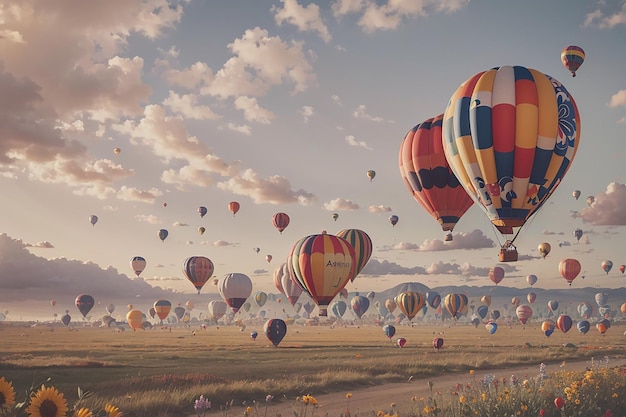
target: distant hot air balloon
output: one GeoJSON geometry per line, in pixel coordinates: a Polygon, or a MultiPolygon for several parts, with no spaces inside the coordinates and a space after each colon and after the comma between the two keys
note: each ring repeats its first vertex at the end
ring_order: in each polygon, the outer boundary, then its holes
{"type": "Polygon", "coordinates": [[[432,291],[426,291],[425,298],[427,303],[431,308],[436,309],[438,308],[441,302],[441,297],[437,291],[430,290],[432,291]]]}
{"type": "Polygon", "coordinates": [[[143,321],[143,313],[139,310],[130,310],[126,315],[126,319],[128,323],[129,327],[135,331],[138,329],[143,329],[142,325],[143,321]]]}
{"type": "Polygon", "coordinates": [[[121,153],[121,149],[118,147],[117,147],[113,149],[113,153],[116,155],[119,155],[121,153]]]}
{"type": "Polygon", "coordinates": [[[560,82],[538,71],[518,66],[502,66],[476,74],[460,85],[448,102],[443,119],[443,141],[446,158],[452,170],[466,191],[483,210],[494,226],[504,235],[512,235],[502,247],[500,253],[500,261],[517,261],[517,253],[513,244],[521,227],[543,206],[562,181],[574,159],[580,140],[580,118],[574,99],[560,82]]]}
{"type": "Polygon", "coordinates": [[[564,333],[567,333],[570,329],[572,325],[572,319],[567,315],[561,314],[558,318],[556,322],[556,327],[564,333]]]}
{"type": "Polygon", "coordinates": [[[481,297],[480,302],[485,305],[488,306],[490,306],[492,301],[491,296],[485,295],[481,297]]]}
{"type": "Polygon", "coordinates": [[[570,286],[575,278],[577,277],[581,270],[581,265],[579,261],[571,258],[567,258],[562,260],[559,264],[559,271],[563,278],[567,281],[570,286]]]}
{"type": "Polygon", "coordinates": [[[581,194],[581,191],[579,190],[574,190],[572,193],[573,197],[577,200],[578,200],[581,194]]]}
{"type": "Polygon", "coordinates": [[[397,306],[396,302],[392,299],[387,299],[385,302],[385,308],[390,312],[388,313],[393,313],[397,306]]]}
{"type": "Polygon", "coordinates": [[[589,331],[590,327],[590,325],[589,321],[585,320],[582,320],[577,323],[577,330],[584,335],[585,334],[589,331]]]}
{"type": "Polygon", "coordinates": [[[203,206],[199,206],[197,210],[201,218],[205,216],[207,212],[207,208],[203,206]]]}
{"type": "Polygon", "coordinates": [[[442,303],[443,307],[444,307],[453,319],[458,319],[465,305],[464,299],[460,294],[450,293],[443,298],[442,303]]]}
{"type": "Polygon", "coordinates": [[[347,304],[343,301],[334,301],[330,306],[331,310],[336,317],[339,318],[343,317],[344,314],[347,309],[347,304]]]}
{"type": "Polygon", "coordinates": [[[396,340],[396,343],[399,348],[403,348],[406,344],[406,342],[407,342],[405,338],[401,337],[396,340]]]}
{"type": "Polygon", "coordinates": [[[259,307],[263,307],[267,301],[268,297],[267,293],[266,293],[262,291],[259,291],[255,293],[254,298],[255,301],[259,307]]]}
{"type": "Polygon", "coordinates": [[[203,256],[191,256],[184,261],[182,267],[183,272],[186,277],[194,286],[197,290],[199,295],[202,288],[211,277],[214,271],[214,264],[210,259],[203,256]]]}
{"type": "Polygon", "coordinates": [[[587,204],[590,206],[592,206],[595,201],[595,197],[593,196],[588,196],[586,199],[587,204]]]}
{"type": "Polygon", "coordinates": [[[94,215],[90,215],[89,218],[89,220],[93,227],[98,221],[98,216],[94,215]]]}
{"type": "Polygon", "coordinates": [[[292,278],[286,263],[285,262],[282,266],[283,271],[280,280],[280,284],[282,288],[282,293],[285,295],[292,306],[297,302],[303,291],[299,284],[295,281],[292,278]]]}
{"type": "Polygon", "coordinates": [[[589,319],[592,316],[593,312],[593,306],[590,304],[586,302],[582,302],[577,306],[577,310],[580,316],[585,319],[589,319]]]}
{"type": "Polygon", "coordinates": [[[62,316],[61,317],[61,322],[66,326],[68,326],[71,321],[71,316],[67,313],[66,313],[62,316]]]}
{"type": "Polygon", "coordinates": [[[203,235],[206,230],[204,226],[203,228],[202,226],[198,228],[198,230],[201,236],[202,235],[203,235]]]}
{"type": "Polygon", "coordinates": [[[548,308],[551,312],[555,312],[558,309],[559,305],[558,301],[556,300],[549,300],[547,303],[548,308]]]}
{"type": "Polygon", "coordinates": [[[412,128],[406,135],[401,144],[399,154],[399,168],[402,179],[408,191],[413,197],[441,226],[443,230],[448,232],[445,241],[452,241],[452,231],[459,220],[472,205],[473,201],[452,172],[445,157],[442,140],[442,124],[443,114],[433,117],[412,128]]]}
{"type": "Polygon", "coordinates": [[[526,279],[529,285],[532,286],[536,283],[538,279],[536,275],[531,274],[529,275],[528,275],[526,279]]]}
{"type": "Polygon", "coordinates": [[[137,277],[139,277],[145,268],[146,266],[146,259],[140,256],[135,256],[130,259],[130,265],[132,270],[133,270],[137,277]]]}
{"type": "Polygon", "coordinates": [[[357,276],[365,266],[371,257],[373,247],[372,242],[368,234],[362,230],[356,229],[343,229],[335,235],[346,240],[352,245],[355,251],[355,271],[351,281],[354,281],[357,276]]]}
{"type": "Polygon", "coordinates": [[[220,300],[213,300],[209,302],[208,307],[209,316],[216,320],[218,320],[223,317],[226,313],[228,306],[224,301],[220,300]]]}
{"type": "Polygon", "coordinates": [[[433,339],[433,346],[436,351],[438,351],[443,347],[444,343],[444,339],[440,337],[437,337],[433,339]]]}
{"type": "Polygon", "coordinates": [[[246,301],[247,298],[251,295],[252,289],[252,282],[248,276],[242,273],[231,273],[223,276],[218,283],[218,290],[223,299],[231,308],[234,313],[237,313],[246,301]]]}
{"type": "Polygon", "coordinates": [[[166,229],[160,229],[157,234],[161,241],[164,241],[167,237],[169,233],[166,229]]]}
{"type": "Polygon", "coordinates": [[[108,314],[112,314],[115,310],[115,305],[111,303],[112,304],[108,304],[105,309],[108,314]]]}
{"type": "Polygon", "coordinates": [[[394,226],[398,223],[399,219],[400,218],[396,215],[392,215],[388,218],[393,227],[394,226]]]}
{"type": "Polygon", "coordinates": [[[85,318],[89,312],[93,307],[95,302],[94,298],[90,295],[82,294],[77,296],[75,300],[75,304],[78,309],[85,318]]]}
{"type": "Polygon", "coordinates": [[[500,317],[500,311],[498,310],[493,310],[489,312],[491,319],[496,320],[500,317]]]}
{"type": "Polygon", "coordinates": [[[511,302],[511,304],[515,307],[519,306],[520,302],[520,301],[519,297],[512,297],[511,302]]]}
{"type": "Polygon", "coordinates": [[[623,264],[619,266],[619,271],[623,274],[626,270],[626,265],[623,265],[623,264]]]}
{"type": "Polygon", "coordinates": [[[531,304],[533,304],[535,301],[537,296],[536,293],[532,292],[529,292],[527,295],[527,301],[531,304]]]}
{"type": "Polygon", "coordinates": [[[405,291],[400,293],[395,297],[395,301],[397,306],[408,319],[410,321],[421,311],[424,306],[426,301],[424,297],[421,293],[414,291],[405,291]]]}
{"type": "Polygon", "coordinates": [[[563,64],[571,73],[573,78],[576,76],[576,72],[584,61],[585,55],[584,51],[580,46],[571,45],[564,48],[561,53],[561,60],[563,64]]]}
{"type": "Polygon", "coordinates": [[[56,300],[51,300],[50,302],[51,306],[54,306],[52,307],[56,306],[57,303],[56,300]]]}
{"type": "Polygon", "coordinates": [[[488,330],[490,334],[494,334],[496,332],[498,327],[496,323],[494,322],[488,322],[485,326],[487,330],[488,330]]]}
{"type": "Polygon", "coordinates": [[[516,314],[519,320],[522,324],[526,324],[528,320],[532,317],[533,312],[531,307],[527,305],[521,305],[516,308],[516,314]]]}
{"type": "Polygon", "coordinates": [[[600,307],[607,304],[609,298],[609,294],[604,292],[600,292],[595,294],[594,298],[596,302],[596,304],[600,307]]]}
{"type": "Polygon", "coordinates": [[[545,259],[548,254],[549,254],[551,250],[551,246],[550,244],[546,242],[543,242],[538,245],[538,250],[542,257],[545,259]]]}
{"type": "Polygon", "coordinates": [[[273,273],[273,281],[274,285],[279,292],[284,294],[284,290],[282,286],[282,278],[285,274],[286,275],[290,278],[289,273],[288,275],[287,263],[283,263],[275,269],[273,273]]]}
{"type": "Polygon", "coordinates": [[[240,203],[236,201],[231,201],[230,203],[229,201],[228,207],[229,211],[235,216],[238,211],[239,211],[240,207],[240,203]]]}
{"type": "Polygon", "coordinates": [[[370,303],[369,299],[366,296],[357,295],[352,298],[351,302],[351,306],[356,316],[360,319],[362,318],[363,314],[365,314],[369,307],[370,303]]]}
{"type": "Polygon", "coordinates": [[[386,324],[388,325],[383,326],[383,331],[388,338],[391,339],[392,339],[396,332],[396,327],[390,324],[386,324]]]}
{"type": "Polygon", "coordinates": [[[323,233],[304,237],[296,242],[292,247],[287,259],[288,268],[291,276],[319,307],[319,316],[327,316],[327,307],[335,296],[342,290],[355,274],[356,262],[355,252],[353,246],[343,238],[323,233]]]}
{"type": "Polygon", "coordinates": [[[290,220],[289,216],[285,213],[280,212],[275,214],[274,215],[272,221],[275,228],[282,234],[282,233],[289,224],[290,220]]]}
{"type": "Polygon", "coordinates": [[[252,340],[256,340],[256,339],[258,335],[259,334],[255,331],[252,331],[250,334],[250,336],[252,340]]]}
{"type": "Polygon", "coordinates": [[[376,175],[376,172],[373,170],[368,170],[366,173],[367,177],[370,179],[370,183],[373,180],[376,175]]]}
{"type": "Polygon", "coordinates": [[[165,320],[169,314],[171,310],[171,302],[167,300],[163,299],[158,299],[160,300],[155,301],[153,305],[154,311],[155,309],[155,314],[158,316],[161,321],[165,320]]]}
{"type": "Polygon", "coordinates": [[[168,203],[167,205],[167,202],[163,202],[162,205],[164,208],[167,207],[168,203]]]}
{"type": "Polygon", "coordinates": [[[602,260],[601,266],[602,270],[607,274],[609,273],[613,266],[613,262],[609,260],[604,260],[603,262],[602,260]]]}
{"type": "Polygon", "coordinates": [[[556,323],[552,320],[549,319],[542,322],[541,328],[545,335],[548,337],[551,335],[556,327],[556,323]]]}
{"type": "Polygon", "coordinates": [[[620,310],[622,314],[626,315],[626,303],[624,303],[620,306],[620,310]]]}
{"type": "Polygon", "coordinates": [[[282,341],[285,336],[287,332],[287,326],[285,322],[281,319],[275,318],[277,319],[271,319],[266,322],[263,327],[263,331],[266,336],[275,347],[282,341]]]}
{"type": "Polygon", "coordinates": [[[494,267],[491,267],[489,271],[489,276],[490,280],[496,284],[496,285],[501,282],[504,277],[505,272],[503,268],[498,266],[494,267]]]}
{"type": "Polygon", "coordinates": [[[482,319],[484,319],[487,315],[489,308],[489,307],[485,305],[481,305],[476,308],[476,314],[482,319]]]}
{"type": "Polygon", "coordinates": [[[583,235],[583,231],[580,229],[576,229],[573,233],[578,242],[579,241],[583,235]]]}
{"type": "Polygon", "coordinates": [[[337,220],[339,216],[339,214],[337,213],[333,213],[332,216],[333,220],[336,221],[337,221],[337,220]]]}
{"type": "Polygon", "coordinates": [[[269,264],[270,263],[272,259],[272,255],[266,255],[266,260],[269,264]]]}

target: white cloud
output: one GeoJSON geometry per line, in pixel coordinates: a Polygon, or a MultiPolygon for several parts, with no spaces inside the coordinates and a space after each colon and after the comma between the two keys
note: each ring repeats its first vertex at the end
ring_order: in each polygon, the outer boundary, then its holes
{"type": "Polygon", "coordinates": [[[189,225],[190,224],[183,222],[177,221],[172,224],[175,227],[188,227],[189,225]]]}
{"type": "Polygon", "coordinates": [[[304,123],[308,123],[309,119],[314,115],[314,108],[310,106],[303,106],[299,112],[299,113],[302,117],[303,115],[304,123]]]}
{"type": "Polygon", "coordinates": [[[170,91],[168,97],[163,100],[163,105],[169,108],[173,112],[181,115],[189,119],[202,120],[206,119],[213,120],[217,120],[221,118],[221,116],[214,113],[208,106],[198,105],[198,97],[194,94],[179,95],[172,91],[170,91]]]}
{"type": "Polygon", "coordinates": [[[234,103],[236,108],[243,111],[245,120],[251,122],[255,122],[266,125],[270,124],[276,117],[274,113],[261,107],[258,103],[257,99],[253,97],[241,96],[235,99],[234,103]]]}
{"type": "Polygon", "coordinates": [[[366,142],[362,141],[357,141],[354,136],[350,135],[345,137],[345,141],[351,146],[357,147],[361,147],[368,150],[373,150],[366,142]]]}
{"type": "Polygon", "coordinates": [[[154,188],[147,190],[140,190],[134,187],[130,187],[122,186],[117,194],[117,198],[122,200],[129,201],[136,201],[148,203],[154,203],[157,197],[160,197],[164,194],[159,190],[154,188]]]}
{"type": "Polygon", "coordinates": [[[623,208],[626,207],[626,185],[614,182],[607,186],[606,192],[602,193],[596,194],[593,205],[586,207],[579,213],[573,216],[581,218],[586,222],[596,226],[601,225],[626,225],[626,210],[623,208]]]}
{"type": "MultiPolygon", "coordinates": [[[[626,3],[622,3],[621,8],[613,13],[606,13],[598,9],[592,12],[587,15],[583,24],[583,27],[596,27],[600,29],[611,29],[619,25],[626,23],[626,3]]],[[[614,2],[606,2],[608,3],[601,2],[600,5],[614,5],[614,2]]]]}
{"type": "Polygon", "coordinates": [[[371,213],[373,213],[377,214],[390,212],[392,211],[391,207],[386,206],[382,205],[371,205],[373,206],[369,206],[368,211],[371,213]]]}
{"type": "Polygon", "coordinates": [[[369,120],[375,122],[382,122],[385,120],[381,117],[375,116],[373,116],[367,113],[367,110],[365,105],[359,105],[355,111],[354,110],[353,115],[355,118],[369,120]]]}
{"type": "Polygon", "coordinates": [[[227,125],[228,129],[237,132],[250,136],[252,134],[250,125],[238,125],[230,121],[227,125]]]}
{"type": "Polygon", "coordinates": [[[327,27],[321,18],[319,6],[315,3],[311,3],[306,6],[302,6],[295,0],[280,0],[284,7],[272,6],[271,11],[275,13],[274,20],[279,27],[284,22],[294,25],[302,32],[315,32],[327,43],[332,40],[327,27]]]}
{"type": "Polygon", "coordinates": [[[350,211],[357,210],[360,208],[358,204],[353,202],[353,201],[341,198],[337,198],[323,204],[322,206],[325,210],[334,211],[350,211]]]}
{"type": "Polygon", "coordinates": [[[626,107],[626,89],[622,89],[613,95],[608,105],[612,108],[619,107],[626,107]]]}
{"type": "Polygon", "coordinates": [[[135,215],[135,219],[136,219],[140,222],[142,222],[152,224],[159,224],[163,222],[157,217],[159,216],[151,215],[144,215],[138,214],[140,215],[135,215]]]}

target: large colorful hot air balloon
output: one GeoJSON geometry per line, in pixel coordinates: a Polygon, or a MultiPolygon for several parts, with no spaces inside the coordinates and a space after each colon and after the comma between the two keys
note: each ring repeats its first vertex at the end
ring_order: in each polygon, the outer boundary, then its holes
{"type": "Polygon", "coordinates": [[[93,307],[95,302],[94,298],[90,295],[82,294],[77,296],[75,300],[75,304],[78,309],[85,318],[89,312],[93,307]]]}
{"type": "Polygon", "coordinates": [[[373,180],[376,175],[376,172],[373,170],[368,170],[366,173],[367,177],[370,179],[370,183],[373,180]]]}
{"type": "Polygon", "coordinates": [[[489,271],[489,276],[490,280],[496,284],[496,285],[501,282],[504,277],[505,272],[503,268],[498,266],[494,267],[491,267],[489,271]]]}
{"type": "Polygon", "coordinates": [[[576,105],[572,97],[560,82],[538,71],[518,66],[503,66],[476,74],[463,83],[451,97],[444,114],[443,127],[444,151],[451,168],[467,192],[482,209],[501,234],[512,235],[501,249],[500,259],[508,261],[517,260],[517,253],[513,244],[520,229],[529,218],[534,215],[556,189],[568,170],[575,155],[580,139],[580,119],[576,105]]]}
{"type": "Polygon", "coordinates": [[[240,207],[240,203],[236,201],[231,201],[230,203],[229,201],[228,207],[229,211],[235,216],[238,211],[239,211],[240,207]]]}
{"type": "Polygon", "coordinates": [[[550,253],[551,249],[551,245],[547,242],[543,242],[538,245],[538,250],[542,257],[545,259],[548,254],[550,253]]]}
{"type": "Polygon", "coordinates": [[[163,241],[166,239],[169,233],[168,230],[164,229],[160,229],[157,234],[160,240],[163,241]]]}
{"type": "Polygon", "coordinates": [[[281,319],[276,318],[268,320],[264,325],[263,330],[265,335],[275,347],[282,341],[285,336],[287,332],[287,326],[285,322],[281,319]]]}
{"type": "Polygon", "coordinates": [[[126,319],[130,328],[134,330],[134,331],[138,329],[142,329],[143,317],[143,313],[139,310],[134,309],[128,312],[126,316],[126,319]]]}
{"type": "Polygon", "coordinates": [[[139,277],[145,268],[146,266],[146,259],[140,256],[135,256],[130,259],[130,263],[131,267],[135,274],[139,277]]]}
{"type": "Polygon", "coordinates": [[[609,260],[605,260],[601,262],[601,267],[606,274],[608,274],[612,268],[613,266],[613,262],[609,260]]]}
{"type": "Polygon", "coordinates": [[[228,305],[224,301],[220,300],[213,300],[208,303],[208,308],[209,316],[216,320],[218,320],[224,316],[226,312],[228,305]]]}
{"type": "Polygon", "coordinates": [[[292,247],[287,260],[290,275],[313,300],[319,307],[319,316],[327,316],[327,307],[332,300],[354,276],[356,265],[356,260],[354,248],[349,242],[342,238],[323,233],[304,237],[297,241],[292,247]]]}
{"type": "Polygon", "coordinates": [[[576,72],[584,61],[585,55],[584,51],[580,46],[571,45],[564,48],[561,53],[561,61],[566,68],[571,72],[573,78],[576,76],[576,72]]]}
{"type": "Polygon", "coordinates": [[[351,306],[356,316],[360,319],[363,315],[368,310],[370,303],[369,299],[367,297],[359,295],[355,295],[351,300],[351,306]]]}
{"type": "Polygon", "coordinates": [[[218,283],[218,289],[219,293],[227,304],[229,305],[234,313],[237,313],[250,295],[252,291],[252,282],[248,276],[242,273],[231,273],[223,276],[218,283]]]}
{"type": "Polygon", "coordinates": [[[165,320],[169,314],[171,310],[171,305],[172,305],[170,301],[164,299],[160,299],[156,301],[155,301],[153,305],[154,310],[156,315],[158,316],[161,321],[165,320]]]}
{"type": "Polygon", "coordinates": [[[358,229],[343,229],[335,235],[346,240],[352,245],[355,251],[355,273],[351,280],[353,281],[370,259],[373,247],[371,239],[367,233],[358,229]]]}
{"type": "Polygon", "coordinates": [[[93,227],[98,221],[98,216],[94,215],[90,215],[89,218],[89,220],[93,227]]]}
{"type": "Polygon", "coordinates": [[[445,296],[442,301],[443,306],[447,311],[450,315],[450,316],[456,320],[461,314],[461,312],[465,306],[465,301],[461,294],[450,293],[445,296]]]}
{"type": "Polygon", "coordinates": [[[211,277],[214,271],[214,265],[211,260],[203,256],[191,256],[184,261],[182,267],[183,272],[186,277],[194,286],[197,290],[199,295],[202,288],[211,277]]]}
{"type": "Polygon", "coordinates": [[[452,231],[461,217],[471,206],[473,202],[450,169],[443,150],[442,135],[442,124],[443,114],[433,117],[412,128],[407,134],[401,144],[399,154],[399,164],[400,174],[406,187],[413,197],[441,226],[443,231],[447,231],[446,241],[452,240],[452,231]]]}
{"type": "Polygon", "coordinates": [[[559,264],[559,271],[563,278],[567,281],[570,286],[575,278],[577,277],[581,270],[581,265],[579,261],[571,258],[567,258],[562,260],[559,264]]]}
{"type": "Polygon", "coordinates": [[[410,321],[421,311],[425,304],[425,300],[424,296],[420,293],[415,291],[405,291],[400,293],[395,297],[395,301],[397,306],[408,319],[410,321]]]}
{"type": "Polygon", "coordinates": [[[516,308],[516,314],[519,320],[522,324],[526,324],[528,320],[532,317],[533,312],[531,307],[527,305],[521,305],[516,308]]]}
{"type": "Polygon", "coordinates": [[[207,208],[203,206],[199,206],[197,211],[201,218],[205,216],[207,212],[207,208]]]}
{"type": "Polygon", "coordinates": [[[273,215],[272,221],[274,226],[281,234],[284,230],[289,224],[290,220],[289,216],[285,213],[280,212],[273,215]]]}

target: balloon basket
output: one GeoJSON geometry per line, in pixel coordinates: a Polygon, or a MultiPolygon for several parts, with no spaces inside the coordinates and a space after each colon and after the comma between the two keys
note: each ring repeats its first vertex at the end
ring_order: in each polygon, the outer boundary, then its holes
{"type": "Polygon", "coordinates": [[[516,249],[512,248],[501,248],[499,254],[499,261],[502,262],[516,262],[518,259],[518,253],[516,249]]]}

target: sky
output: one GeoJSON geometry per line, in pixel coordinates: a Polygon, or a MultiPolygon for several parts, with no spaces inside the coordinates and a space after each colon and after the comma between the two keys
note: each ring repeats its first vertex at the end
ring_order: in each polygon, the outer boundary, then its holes
{"type": "Polygon", "coordinates": [[[492,286],[487,270],[499,264],[507,272],[501,285],[527,289],[526,276],[536,274],[540,288],[564,288],[567,284],[557,270],[563,258],[578,258],[584,271],[571,287],[623,288],[624,278],[617,266],[626,264],[624,226],[626,222],[626,53],[626,1],[584,1],[342,0],[328,1],[278,0],[216,1],[111,0],[107,2],[10,0],[0,3],[0,187],[4,196],[0,209],[0,310],[12,311],[14,317],[48,306],[51,299],[70,309],[77,294],[91,293],[98,303],[124,303],[139,297],[143,309],[164,294],[176,301],[216,294],[216,288],[208,283],[199,295],[182,273],[181,265],[188,256],[206,256],[214,262],[216,278],[237,271],[251,277],[255,291],[276,292],[271,278],[297,240],[311,234],[354,228],[366,231],[374,243],[372,257],[360,275],[346,287],[351,291],[379,291],[404,282],[419,282],[429,287],[460,285],[492,286]],[[498,264],[497,253],[502,240],[479,207],[473,205],[456,226],[453,242],[446,242],[438,223],[408,194],[398,170],[398,151],[403,138],[414,125],[442,113],[456,88],[475,73],[504,65],[520,65],[539,70],[561,81],[577,102],[583,130],[576,158],[562,183],[538,213],[527,222],[516,241],[521,259],[516,263],[498,264]],[[574,79],[560,61],[560,52],[566,45],[582,46],[587,56],[574,79]],[[281,234],[272,226],[272,215],[286,212],[292,221],[281,234]],[[138,278],[128,262],[134,256],[144,256],[148,265],[138,278]],[[537,244],[548,241],[553,249],[545,260],[538,256],[537,244]],[[608,275],[599,266],[605,259],[615,263],[608,275]],[[235,216],[227,209],[231,200],[241,204],[235,216]],[[156,235],[160,228],[170,232],[163,242],[156,235]],[[578,242],[572,232],[579,227],[585,233],[578,242]],[[396,227],[389,223],[391,214],[400,217],[396,227]],[[198,215],[199,206],[208,208],[205,217],[198,215]],[[578,201],[571,196],[575,189],[582,191],[578,201]],[[585,197],[595,196],[595,203],[589,207],[585,197]],[[95,226],[88,221],[91,215],[99,216],[95,226]],[[371,182],[365,172],[377,172],[371,182]]]}

